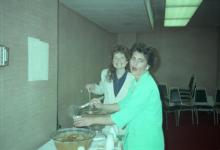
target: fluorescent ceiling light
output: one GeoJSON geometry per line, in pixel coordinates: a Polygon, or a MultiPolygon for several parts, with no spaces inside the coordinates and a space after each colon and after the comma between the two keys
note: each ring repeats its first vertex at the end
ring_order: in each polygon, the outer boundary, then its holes
{"type": "Polygon", "coordinates": [[[197,9],[197,7],[168,7],[167,9],[166,7],[165,14],[165,19],[176,18],[191,18],[197,9]]]}
{"type": "Polygon", "coordinates": [[[179,26],[186,26],[196,11],[203,0],[166,0],[165,18],[164,22],[164,26],[172,26],[170,27],[179,26]]]}
{"type": "Polygon", "coordinates": [[[166,0],[166,6],[199,6],[201,4],[202,0],[166,0]]]}
{"type": "Polygon", "coordinates": [[[177,27],[180,26],[178,27],[182,26],[186,26],[189,21],[189,19],[169,19],[164,21],[164,26],[167,27],[177,27]]]}

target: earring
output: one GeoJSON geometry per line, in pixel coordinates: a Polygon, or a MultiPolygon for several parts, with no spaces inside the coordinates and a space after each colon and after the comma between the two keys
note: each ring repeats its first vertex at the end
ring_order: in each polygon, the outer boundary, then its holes
{"type": "Polygon", "coordinates": [[[149,65],[148,65],[145,70],[148,71],[150,67],[149,65]]]}

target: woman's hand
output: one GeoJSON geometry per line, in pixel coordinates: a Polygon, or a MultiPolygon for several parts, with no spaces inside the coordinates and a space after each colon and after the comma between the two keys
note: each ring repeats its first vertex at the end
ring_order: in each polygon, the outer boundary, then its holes
{"type": "Polygon", "coordinates": [[[93,92],[94,91],[96,87],[95,84],[86,84],[85,88],[89,91],[87,92],[93,92]]]}
{"type": "Polygon", "coordinates": [[[110,125],[114,124],[112,120],[111,119],[110,115],[103,115],[101,116],[92,117],[88,117],[78,116],[74,117],[74,121],[73,125],[76,127],[79,127],[90,126],[94,124],[106,125],[110,125]]]}
{"type": "Polygon", "coordinates": [[[100,97],[98,98],[94,98],[89,102],[91,107],[94,107],[98,109],[102,109],[103,105],[101,102],[101,99],[104,97],[100,97]]]}
{"type": "Polygon", "coordinates": [[[74,118],[74,121],[73,125],[77,127],[89,126],[93,124],[93,120],[92,117],[86,117],[78,116],[74,118]]]}

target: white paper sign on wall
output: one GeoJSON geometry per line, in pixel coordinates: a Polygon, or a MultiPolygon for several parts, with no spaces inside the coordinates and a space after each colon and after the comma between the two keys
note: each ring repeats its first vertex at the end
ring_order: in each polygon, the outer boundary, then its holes
{"type": "Polygon", "coordinates": [[[42,41],[39,39],[32,37],[28,37],[28,81],[49,80],[48,79],[48,74],[49,56],[49,44],[46,42],[42,41]]]}

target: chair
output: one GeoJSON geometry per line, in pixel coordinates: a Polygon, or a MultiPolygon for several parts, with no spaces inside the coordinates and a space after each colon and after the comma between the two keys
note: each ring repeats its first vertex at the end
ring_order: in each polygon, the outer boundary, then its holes
{"type": "Polygon", "coordinates": [[[190,95],[187,97],[181,97],[180,93],[178,88],[172,88],[170,91],[170,99],[171,103],[175,103],[176,106],[178,106],[177,113],[177,126],[180,126],[180,122],[181,114],[182,112],[189,111],[191,112],[192,120],[192,124],[194,124],[194,116],[193,101],[191,95],[190,95]]]}
{"type": "MultiPolygon", "coordinates": [[[[169,111],[170,113],[168,106],[169,101],[168,98],[168,92],[166,84],[159,84],[158,87],[160,93],[160,97],[162,102],[163,110],[163,111],[166,115],[169,111]]],[[[168,127],[168,125],[167,118],[165,118],[166,126],[167,129],[168,127]]]]}
{"type": "Polygon", "coordinates": [[[179,127],[180,114],[181,108],[182,107],[181,104],[181,98],[179,93],[179,89],[174,87],[173,86],[170,90],[170,98],[169,100],[170,106],[174,107],[175,113],[176,122],[176,126],[179,127]]]}
{"type": "Polygon", "coordinates": [[[192,88],[195,81],[195,77],[196,76],[192,75],[189,82],[188,87],[187,89],[180,89],[180,92],[187,92],[191,91],[192,88]]]}
{"type": "Polygon", "coordinates": [[[183,97],[180,96],[181,100],[181,107],[179,111],[179,119],[180,121],[181,112],[191,111],[189,112],[191,112],[192,124],[194,124],[194,110],[193,99],[191,97],[187,98],[187,102],[185,97],[183,100],[183,97]]]}
{"type": "Polygon", "coordinates": [[[218,125],[219,119],[218,115],[220,114],[220,89],[217,89],[216,92],[215,96],[214,109],[216,116],[216,125],[218,125]]]}
{"type": "Polygon", "coordinates": [[[195,80],[195,76],[193,75],[192,75],[189,82],[188,87],[189,88],[185,89],[180,88],[179,90],[181,98],[182,96],[185,97],[183,96],[188,96],[192,95],[192,91],[195,84],[196,84],[195,80]]]}
{"type": "Polygon", "coordinates": [[[206,90],[203,88],[204,89],[200,88],[202,89],[196,89],[195,91],[194,100],[193,104],[194,102],[194,110],[195,112],[197,122],[196,120],[197,126],[199,121],[199,118],[198,112],[204,111],[213,112],[214,123],[215,121],[215,116],[213,106],[212,106],[208,103],[206,90]]]}
{"type": "Polygon", "coordinates": [[[168,90],[166,84],[159,84],[158,86],[160,94],[161,99],[167,101],[168,97],[168,90]]]}
{"type": "Polygon", "coordinates": [[[167,110],[167,111],[165,115],[166,115],[166,120],[168,120],[168,113],[170,112],[174,112],[175,118],[176,126],[179,127],[179,120],[181,105],[181,99],[180,97],[178,88],[173,87],[171,88],[170,88],[169,92],[169,96],[167,106],[166,104],[167,110]]]}
{"type": "MultiPolygon", "coordinates": [[[[163,107],[163,111],[165,115],[165,121],[167,130],[168,128],[168,115],[169,113],[173,113],[175,114],[175,118],[176,126],[178,126],[178,110],[180,107],[176,104],[178,103],[172,103],[170,100],[169,94],[168,93],[168,89],[166,85],[167,84],[159,84],[158,87],[160,92],[160,96],[162,101],[163,107]]],[[[175,96],[173,91],[171,93],[173,101],[175,96]]]]}
{"type": "Polygon", "coordinates": [[[194,83],[193,88],[192,88],[190,93],[188,94],[190,95],[181,95],[180,93],[181,103],[181,108],[179,113],[179,117],[180,119],[181,112],[189,111],[191,112],[192,124],[194,124],[194,109],[193,98],[195,93],[196,87],[196,83],[194,83]]]}

